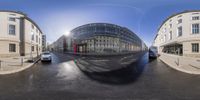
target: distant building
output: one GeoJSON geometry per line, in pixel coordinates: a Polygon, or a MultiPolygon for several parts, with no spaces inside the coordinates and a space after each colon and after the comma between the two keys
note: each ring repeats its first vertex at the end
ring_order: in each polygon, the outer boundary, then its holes
{"type": "Polygon", "coordinates": [[[63,52],[70,52],[71,51],[70,46],[71,48],[70,44],[71,46],[71,41],[70,37],[68,37],[64,35],[62,36],[50,45],[49,46],[50,51],[63,52]]]}
{"type": "Polygon", "coordinates": [[[32,51],[33,56],[36,56],[41,54],[42,48],[42,32],[38,25],[31,19],[25,14],[21,12],[14,11],[0,10],[0,51],[0,57],[22,56],[29,55],[32,51]]]}
{"type": "Polygon", "coordinates": [[[71,45],[72,51],[78,53],[99,53],[103,54],[106,53],[122,53],[135,52],[139,52],[145,50],[146,50],[146,46],[142,40],[134,33],[130,30],[124,27],[121,27],[117,25],[105,23],[91,23],[93,24],[88,24],[80,26],[72,30],[71,33],[72,40],[71,45]]]}
{"type": "Polygon", "coordinates": [[[42,35],[42,51],[46,51],[47,47],[47,46],[46,43],[47,45],[46,40],[46,35],[42,35]]]}

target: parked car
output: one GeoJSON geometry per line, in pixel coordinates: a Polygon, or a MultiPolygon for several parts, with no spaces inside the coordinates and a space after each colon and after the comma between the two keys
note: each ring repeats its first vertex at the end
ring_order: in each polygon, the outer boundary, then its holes
{"type": "Polygon", "coordinates": [[[42,62],[47,61],[51,62],[52,60],[51,53],[49,52],[43,52],[41,55],[41,60],[42,62]]]}
{"type": "Polygon", "coordinates": [[[149,58],[157,58],[158,56],[158,51],[156,46],[151,46],[149,49],[149,58]]]}

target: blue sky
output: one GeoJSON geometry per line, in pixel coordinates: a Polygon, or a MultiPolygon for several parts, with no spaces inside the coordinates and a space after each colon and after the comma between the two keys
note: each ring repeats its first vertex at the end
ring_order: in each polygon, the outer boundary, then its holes
{"type": "Polygon", "coordinates": [[[165,19],[169,16],[176,13],[181,12],[185,10],[200,10],[200,0],[0,0],[0,9],[7,10],[12,10],[21,11],[25,13],[39,25],[43,32],[43,33],[47,35],[47,41],[52,42],[54,41],[67,32],[76,27],[84,24],[98,22],[102,22],[111,23],[126,27],[136,33],[140,38],[144,40],[147,45],[150,46],[156,34],[158,28],[165,19]]]}

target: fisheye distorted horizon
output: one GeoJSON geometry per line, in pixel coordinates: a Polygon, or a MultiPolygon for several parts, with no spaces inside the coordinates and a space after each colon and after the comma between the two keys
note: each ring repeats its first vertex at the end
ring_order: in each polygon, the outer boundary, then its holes
{"type": "Polygon", "coordinates": [[[199,5],[200,1],[196,0],[192,0],[188,1],[180,0],[175,1],[173,0],[118,0],[100,0],[102,1],[96,0],[58,0],[60,1],[52,0],[33,0],[35,1],[29,0],[0,0],[0,10],[12,10],[21,11],[25,13],[39,25],[42,29],[43,33],[47,35],[47,41],[51,43],[63,35],[67,35],[72,29],[85,24],[91,23],[95,23],[99,22],[116,24],[121,26],[126,27],[131,30],[135,33],[149,46],[150,46],[156,34],[158,28],[165,19],[173,14],[187,10],[198,10],[200,9],[199,5]]]}

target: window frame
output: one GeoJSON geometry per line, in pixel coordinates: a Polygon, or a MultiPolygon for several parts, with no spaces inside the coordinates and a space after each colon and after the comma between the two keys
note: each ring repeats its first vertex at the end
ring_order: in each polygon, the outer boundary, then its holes
{"type": "Polygon", "coordinates": [[[192,53],[199,53],[199,43],[191,43],[192,47],[192,53]]]}
{"type": "Polygon", "coordinates": [[[16,35],[16,25],[12,24],[9,24],[8,27],[8,34],[11,35],[16,35]],[[14,26],[14,29],[11,30],[11,26],[14,26]]]}
{"type": "Polygon", "coordinates": [[[180,27],[177,27],[177,37],[181,37],[183,34],[183,30],[182,26],[178,26],[180,27]],[[181,31],[178,29],[181,28],[181,31]],[[181,34],[180,35],[180,33],[181,33],[181,34]]]}
{"type": "Polygon", "coordinates": [[[195,20],[193,21],[198,20],[200,19],[199,16],[192,16],[192,20],[195,20]]]}
{"type": "Polygon", "coordinates": [[[193,23],[191,26],[191,33],[194,34],[199,34],[200,32],[200,28],[199,23],[193,23]],[[193,25],[198,25],[198,28],[196,27],[193,28],[193,25]]]}
{"type": "Polygon", "coordinates": [[[12,43],[9,43],[9,52],[16,52],[16,44],[12,43]],[[11,47],[14,46],[13,48],[11,47]]]}
{"type": "Polygon", "coordinates": [[[9,17],[8,20],[14,22],[16,22],[16,18],[13,17],[9,17]]]}

